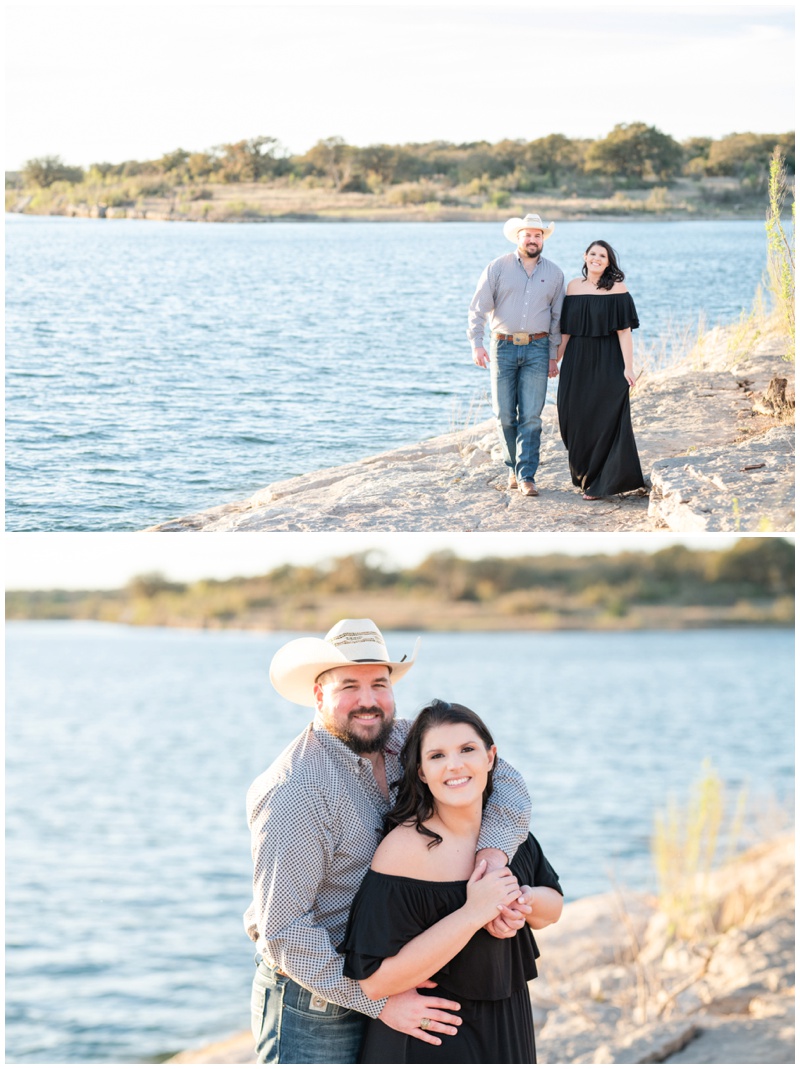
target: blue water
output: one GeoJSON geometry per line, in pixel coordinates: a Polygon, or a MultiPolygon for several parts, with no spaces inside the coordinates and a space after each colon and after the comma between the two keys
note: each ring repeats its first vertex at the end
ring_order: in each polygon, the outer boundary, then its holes
{"type": "MultiPolygon", "coordinates": [[[[304,726],[308,715],[274,695],[267,678],[268,660],[289,635],[144,629],[98,624],[12,623],[7,626],[7,1011],[6,1054],[8,1062],[125,1062],[201,1044],[247,1027],[253,949],[242,930],[241,915],[249,901],[251,869],[244,805],[246,786],[304,726]]],[[[648,844],[655,810],[673,794],[681,801],[710,756],[732,799],[747,784],[754,812],[778,802],[791,820],[794,768],[793,634],[785,630],[616,634],[440,634],[424,636],[418,665],[396,688],[400,713],[410,715],[435,695],[465,702],[484,715],[503,754],[524,774],[534,800],[533,825],[570,898],[606,891],[611,877],[636,888],[653,887],[648,844]]],[[[414,635],[387,635],[390,651],[410,652],[414,635]]]]}
{"type": "MultiPolygon", "coordinates": [[[[488,416],[488,375],[472,364],[465,333],[467,307],[484,264],[511,248],[497,223],[361,223],[189,224],[8,215],[7,219],[6,526],[9,530],[136,530],[172,517],[248,496],[271,481],[354,460],[462,426],[471,406],[473,420],[488,416]]],[[[578,273],[586,244],[602,236],[617,248],[642,320],[637,342],[641,353],[703,318],[708,326],[736,319],[751,303],[767,262],[764,227],[760,221],[669,222],[560,222],[545,251],[571,277],[578,273]]]]}

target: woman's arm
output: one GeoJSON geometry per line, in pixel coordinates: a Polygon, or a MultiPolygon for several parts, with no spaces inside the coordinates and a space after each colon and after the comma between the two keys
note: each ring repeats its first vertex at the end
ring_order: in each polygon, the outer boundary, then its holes
{"type": "Polygon", "coordinates": [[[556,358],[559,363],[562,359],[568,342],[569,342],[571,336],[567,334],[562,334],[562,338],[557,351],[557,356],[556,358]]]}
{"type": "Polygon", "coordinates": [[[500,907],[509,904],[519,897],[520,889],[516,879],[506,868],[485,875],[486,862],[479,862],[467,884],[467,901],[464,906],[450,914],[411,940],[394,956],[383,960],[379,968],[369,977],[359,981],[363,992],[369,999],[381,999],[414,987],[428,979],[452,959],[481,927],[498,914],[500,907]]]}
{"type": "Polygon", "coordinates": [[[521,890],[526,903],[532,908],[526,919],[527,924],[533,929],[540,929],[559,921],[563,908],[563,896],[553,888],[546,886],[531,887],[527,885],[522,885],[521,890]]]}
{"type": "Polygon", "coordinates": [[[633,367],[633,352],[632,331],[630,327],[617,332],[624,363],[624,375],[630,387],[636,382],[633,367]]]}

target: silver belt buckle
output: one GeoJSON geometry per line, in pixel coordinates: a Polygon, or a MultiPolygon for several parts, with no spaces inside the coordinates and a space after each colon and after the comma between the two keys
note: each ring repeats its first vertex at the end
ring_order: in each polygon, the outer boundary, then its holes
{"type": "Polygon", "coordinates": [[[527,333],[516,332],[512,334],[512,341],[514,345],[525,345],[529,344],[531,335],[527,333]]]}

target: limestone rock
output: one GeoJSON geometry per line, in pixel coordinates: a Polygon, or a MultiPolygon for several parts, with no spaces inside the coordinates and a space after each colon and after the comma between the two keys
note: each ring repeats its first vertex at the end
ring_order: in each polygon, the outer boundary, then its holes
{"type": "Polygon", "coordinates": [[[717,328],[707,335],[698,355],[669,370],[644,373],[631,393],[632,419],[643,470],[652,489],[649,509],[646,490],[596,502],[584,502],[572,484],[554,404],[547,405],[543,414],[541,461],[536,481],[541,495],[531,499],[509,489],[493,420],[336,467],[270,483],[245,499],[157,524],[153,531],[598,531],[794,531],[794,480],[793,385],[793,368],[782,360],[780,344],[764,337],[732,366],[724,332],[717,328]],[[756,390],[769,398],[770,416],[755,407],[756,390]]]}

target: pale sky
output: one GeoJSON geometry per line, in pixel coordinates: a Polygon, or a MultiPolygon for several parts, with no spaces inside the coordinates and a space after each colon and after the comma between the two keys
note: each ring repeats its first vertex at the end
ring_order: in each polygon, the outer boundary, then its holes
{"type": "Polygon", "coordinates": [[[280,4],[205,4],[169,0],[156,6],[109,0],[102,5],[33,3],[6,6],[7,94],[6,169],[15,169],[34,156],[59,155],[71,165],[153,158],[180,147],[192,151],[259,135],[276,136],[290,152],[303,152],[321,138],[339,136],[356,145],[441,139],[454,142],[521,138],[529,140],[557,131],[571,137],[601,138],[618,122],[644,121],[680,140],[693,135],[720,137],[733,131],[784,132],[794,127],[794,4],[739,5],[680,1],[666,6],[500,0],[497,6],[459,3],[280,4]]]}
{"type": "Polygon", "coordinates": [[[377,550],[389,565],[414,566],[435,550],[450,549],[463,558],[535,555],[557,552],[574,554],[654,551],[676,543],[699,549],[721,549],[733,545],[739,536],[723,534],[682,535],[653,533],[581,534],[339,534],[313,533],[233,534],[193,533],[158,534],[134,533],[5,533],[5,589],[90,589],[119,588],[135,575],[158,571],[175,581],[265,574],[282,563],[315,564],[352,553],[377,550]]]}

